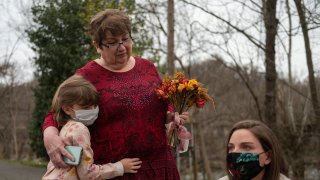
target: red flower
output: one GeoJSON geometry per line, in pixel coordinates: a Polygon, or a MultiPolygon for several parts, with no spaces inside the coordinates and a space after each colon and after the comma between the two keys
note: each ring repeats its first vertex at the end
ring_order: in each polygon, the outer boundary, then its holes
{"type": "Polygon", "coordinates": [[[207,102],[203,99],[199,98],[196,104],[197,109],[198,108],[202,108],[205,104],[207,102]]]}

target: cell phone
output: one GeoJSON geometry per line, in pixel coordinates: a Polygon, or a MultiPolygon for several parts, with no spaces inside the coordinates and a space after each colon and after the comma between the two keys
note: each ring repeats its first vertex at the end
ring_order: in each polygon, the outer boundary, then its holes
{"type": "Polygon", "coordinates": [[[71,165],[76,166],[80,163],[81,159],[82,151],[82,147],[78,146],[65,146],[65,149],[74,157],[75,161],[71,161],[71,160],[64,156],[63,157],[64,162],[67,164],[71,165]]]}

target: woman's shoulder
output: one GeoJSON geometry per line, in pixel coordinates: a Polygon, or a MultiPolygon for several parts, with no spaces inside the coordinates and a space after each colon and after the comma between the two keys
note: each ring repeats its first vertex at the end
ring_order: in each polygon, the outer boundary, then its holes
{"type": "Polygon", "coordinates": [[[154,66],[154,63],[151,61],[147,59],[139,57],[135,57],[136,62],[144,65],[154,66]]]}
{"type": "Polygon", "coordinates": [[[88,63],[81,67],[76,70],[75,74],[78,74],[84,76],[89,72],[90,73],[95,72],[98,70],[96,69],[100,67],[96,65],[98,64],[93,60],[89,61],[88,63]]]}
{"type": "Polygon", "coordinates": [[[153,75],[151,76],[155,75],[157,76],[158,74],[155,64],[151,61],[147,59],[142,58],[138,57],[140,58],[135,57],[136,63],[135,69],[141,71],[139,72],[144,72],[144,74],[153,75]]]}
{"type": "Polygon", "coordinates": [[[221,177],[220,179],[217,180],[229,180],[228,176],[223,176],[225,177],[221,177]]]}

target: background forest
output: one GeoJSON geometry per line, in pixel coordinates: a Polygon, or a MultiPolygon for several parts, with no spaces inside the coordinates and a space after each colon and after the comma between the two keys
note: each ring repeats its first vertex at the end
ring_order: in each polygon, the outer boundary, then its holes
{"type": "Polygon", "coordinates": [[[39,0],[15,1],[14,7],[17,11],[14,15],[10,14],[9,1],[0,2],[1,18],[6,18],[8,28],[17,35],[12,44],[7,45],[6,32],[1,30],[0,60],[0,159],[31,160],[42,159],[46,160],[47,156],[42,143],[41,126],[50,105],[53,94],[60,83],[88,61],[98,57],[87,33],[87,25],[91,17],[99,11],[108,8],[119,8],[127,12],[133,21],[134,55],[150,59],[155,63],[161,75],[170,74],[178,70],[184,71],[188,78],[195,78],[205,86],[216,103],[216,110],[212,111],[211,106],[206,106],[202,109],[191,110],[191,122],[187,127],[194,133],[189,151],[180,155],[177,159],[182,179],[216,179],[224,175],[225,150],[226,146],[225,138],[232,125],[239,120],[252,119],[263,121],[275,132],[280,140],[290,167],[290,179],[305,179],[316,180],[320,179],[320,61],[319,45],[320,35],[320,0],[226,0],[222,1],[212,0],[147,0],[143,1],[125,0],[39,0]],[[31,61],[34,74],[32,80],[25,80],[23,70],[29,67],[19,65],[17,58],[31,61]],[[292,68],[296,63],[307,68],[304,77],[292,68]],[[17,54],[23,44],[27,44],[30,50],[25,52],[33,55],[17,54]],[[12,16],[19,16],[22,22],[18,24],[13,20],[12,16]]]}

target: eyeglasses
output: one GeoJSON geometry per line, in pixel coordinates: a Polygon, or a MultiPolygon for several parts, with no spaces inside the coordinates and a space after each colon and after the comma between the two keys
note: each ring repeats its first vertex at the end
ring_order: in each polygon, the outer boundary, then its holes
{"type": "Polygon", "coordinates": [[[132,39],[133,38],[130,37],[126,38],[120,42],[110,43],[101,43],[102,45],[110,49],[118,49],[120,45],[125,45],[123,46],[130,44],[132,39]]]}

